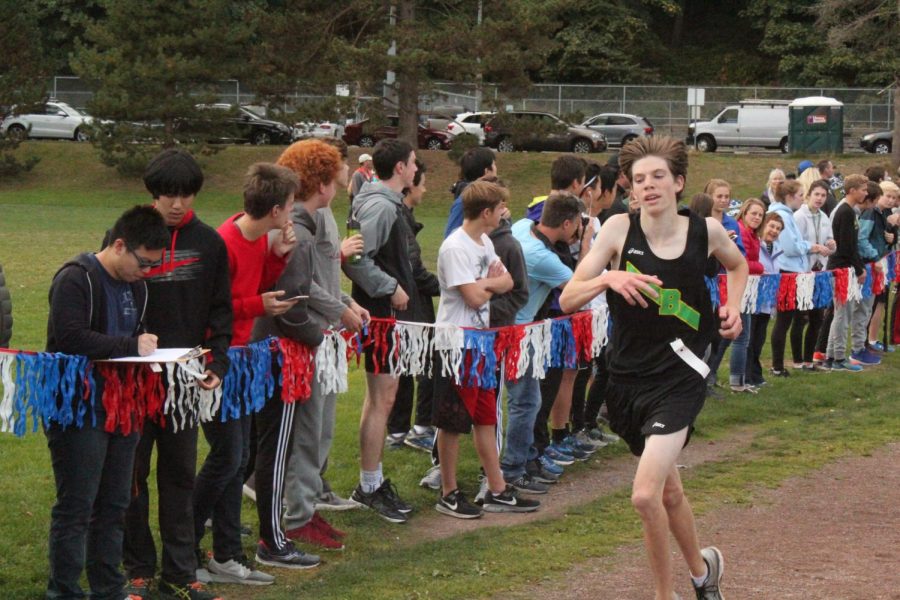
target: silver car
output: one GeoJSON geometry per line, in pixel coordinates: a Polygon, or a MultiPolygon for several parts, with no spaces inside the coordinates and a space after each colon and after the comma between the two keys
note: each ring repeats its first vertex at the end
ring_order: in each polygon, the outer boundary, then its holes
{"type": "Polygon", "coordinates": [[[90,138],[86,125],[91,125],[92,117],[62,102],[50,101],[42,105],[36,112],[21,114],[15,114],[15,106],[11,109],[9,114],[0,125],[0,133],[21,139],[34,138],[45,138],[68,139],[79,141],[86,141],[90,138]]]}
{"type": "Polygon", "coordinates": [[[591,117],[582,123],[583,126],[602,133],[606,136],[608,144],[612,146],[622,146],[638,136],[649,136],[653,134],[654,128],[649,120],[640,116],[621,113],[603,113],[591,117]]]}

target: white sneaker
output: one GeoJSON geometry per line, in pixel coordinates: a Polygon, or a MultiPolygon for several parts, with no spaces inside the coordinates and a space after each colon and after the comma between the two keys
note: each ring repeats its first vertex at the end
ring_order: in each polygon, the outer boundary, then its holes
{"type": "Polygon", "coordinates": [[[436,465],[431,467],[420,481],[419,485],[434,490],[440,490],[442,485],[440,467],[436,465]]]}
{"type": "Polygon", "coordinates": [[[245,483],[242,488],[243,495],[254,502],[256,502],[256,491],[254,487],[245,483]]]}
{"type": "Polygon", "coordinates": [[[251,568],[235,560],[231,559],[224,563],[220,563],[213,558],[210,558],[207,569],[212,583],[235,583],[249,585],[269,585],[275,581],[275,577],[257,570],[251,568]]]}
{"type": "Polygon", "coordinates": [[[342,511],[360,508],[358,504],[347,499],[342,498],[333,492],[328,492],[320,496],[314,506],[316,511],[342,511]]]}

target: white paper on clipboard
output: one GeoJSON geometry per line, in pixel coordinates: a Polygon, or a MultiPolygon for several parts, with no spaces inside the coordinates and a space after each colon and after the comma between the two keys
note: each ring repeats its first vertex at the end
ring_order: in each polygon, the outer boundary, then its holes
{"type": "Polygon", "coordinates": [[[175,362],[180,363],[185,370],[196,378],[201,380],[207,378],[206,374],[195,371],[186,366],[189,361],[199,358],[210,351],[199,347],[192,348],[162,348],[147,356],[132,356],[101,360],[95,362],[105,362],[138,363],[149,364],[150,368],[155,372],[161,372],[160,363],[171,363],[175,362]]]}

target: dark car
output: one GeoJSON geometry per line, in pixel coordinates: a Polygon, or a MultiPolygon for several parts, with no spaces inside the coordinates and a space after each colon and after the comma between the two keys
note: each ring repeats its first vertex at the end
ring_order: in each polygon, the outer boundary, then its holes
{"type": "MultiPolygon", "coordinates": [[[[388,116],[385,123],[380,126],[376,126],[367,119],[346,126],[342,138],[348,145],[357,145],[363,147],[373,147],[380,139],[397,138],[399,130],[399,116],[388,116]]],[[[417,137],[419,149],[438,150],[448,150],[452,144],[453,135],[447,132],[429,128],[419,124],[417,137]]]]}
{"type": "Polygon", "coordinates": [[[594,116],[584,121],[581,125],[604,134],[610,146],[621,146],[640,136],[649,136],[653,134],[654,128],[652,124],[648,119],[636,115],[620,113],[603,113],[594,116]]]}
{"type": "Polygon", "coordinates": [[[882,154],[890,154],[892,150],[893,131],[883,131],[875,133],[868,134],[860,138],[860,147],[866,151],[871,153],[882,154]]]}
{"type": "Polygon", "coordinates": [[[601,152],[607,150],[607,143],[603,134],[581,126],[574,126],[549,113],[525,111],[512,111],[497,114],[484,125],[484,144],[501,152],[510,152],[518,150],[555,151],[580,153],[601,152]]]}
{"type": "Polygon", "coordinates": [[[182,132],[206,136],[210,142],[227,143],[250,143],[256,145],[281,144],[291,144],[293,136],[293,129],[284,123],[267,119],[245,106],[233,106],[229,104],[197,105],[199,111],[223,111],[224,117],[207,120],[203,119],[186,119],[178,123],[177,129],[182,132]]]}

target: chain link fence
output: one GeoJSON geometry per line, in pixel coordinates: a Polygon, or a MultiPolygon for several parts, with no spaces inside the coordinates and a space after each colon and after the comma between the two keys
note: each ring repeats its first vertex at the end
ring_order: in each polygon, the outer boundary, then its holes
{"type": "MultiPolygon", "coordinates": [[[[684,137],[691,119],[687,100],[687,86],[662,86],[535,84],[524,98],[505,98],[496,86],[484,85],[480,91],[475,84],[453,83],[439,83],[420,101],[421,111],[452,107],[460,111],[504,109],[546,111],[576,120],[605,112],[618,112],[640,115],[650,120],[658,133],[684,137]]],[[[710,119],[728,105],[747,99],[766,99],[787,100],[809,96],[825,96],[835,98],[844,103],[844,124],[845,148],[856,148],[856,138],[865,133],[893,129],[893,89],[861,88],[766,87],[760,86],[737,87],[705,86],[705,106],[701,107],[700,120],[710,119]]],[[[48,84],[48,90],[53,98],[83,108],[92,96],[92,91],[77,77],[56,76],[48,84]]],[[[257,100],[254,91],[237,80],[222,81],[217,90],[219,101],[234,104],[253,104],[257,100]]],[[[306,102],[320,102],[334,97],[316,93],[295,93],[274,109],[288,114],[306,102]]],[[[356,97],[356,104],[378,101],[378,96],[367,94],[356,97]]]]}

